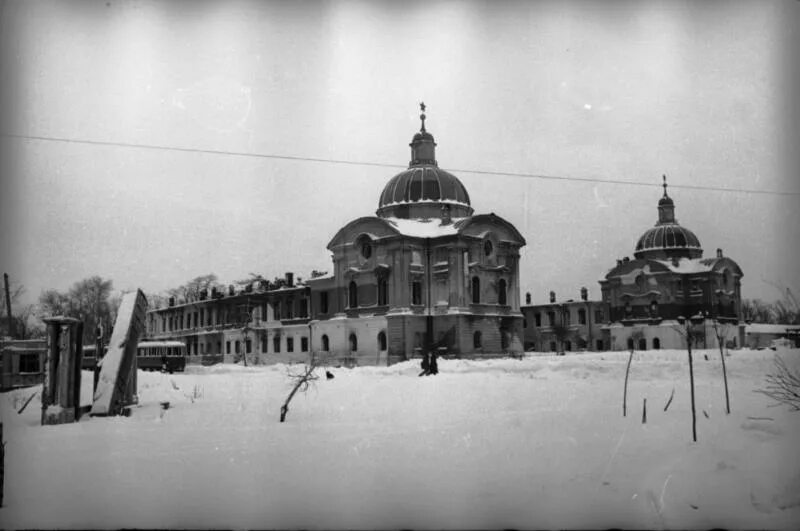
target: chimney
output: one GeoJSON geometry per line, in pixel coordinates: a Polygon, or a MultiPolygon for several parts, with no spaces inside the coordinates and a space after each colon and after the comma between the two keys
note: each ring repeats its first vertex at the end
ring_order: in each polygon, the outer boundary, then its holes
{"type": "Polygon", "coordinates": [[[588,297],[588,291],[586,287],[582,287],[580,291],[581,297],[581,298],[583,301],[587,301],[588,297]]]}
{"type": "Polygon", "coordinates": [[[550,291],[550,303],[555,303],[556,299],[556,295],[554,291],[550,291]]]}
{"type": "Polygon", "coordinates": [[[216,286],[212,286],[212,288],[211,295],[213,299],[216,299],[218,295],[218,291],[216,286]]]}
{"type": "Polygon", "coordinates": [[[531,304],[531,293],[529,292],[527,292],[525,298],[527,306],[531,304]]]}
{"type": "Polygon", "coordinates": [[[171,307],[175,305],[175,297],[169,297],[169,307],[171,307]]]}
{"type": "Polygon", "coordinates": [[[285,278],[287,287],[293,287],[293,273],[291,272],[286,272],[285,274],[285,278]]]}
{"type": "Polygon", "coordinates": [[[721,258],[723,257],[723,253],[721,248],[718,248],[716,252],[717,254],[717,258],[721,258]]]}
{"type": "Polygon", "coordinates": [[[205,300],[207,297],[208,292],[206,288],[203,288],[200,292],[200,300],[205,300]]]}

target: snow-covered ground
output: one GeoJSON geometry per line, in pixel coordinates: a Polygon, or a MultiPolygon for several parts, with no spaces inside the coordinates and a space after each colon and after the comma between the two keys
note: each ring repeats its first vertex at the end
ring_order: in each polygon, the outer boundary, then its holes
{"type": "MultiPolygon", "coordinates": [[[[630,375],[627,418],[620,411],[627,352],[480,361],[440,360],[440,375],[418,378],[418,364],[409,362],[382,368],[333,369],[335,380],[320,379],[311,390],[294,398],[285,424],[279,423],[279,408],[291,388],[285,366],[189,368],[186,374],[139,373],[140,404],[130,417],[86,418],[76,424],[40,427],[38,396],[20,416],[15,411],[33,389],[5,393],[0,404],[6,435],[5,505],[0,511],[2,528],[401,528],[747,528],[794,529],[800,521],[800,415],[752,391],[761,387],[777,353],[797,368],[800,351],[740,351],[727,357],[732,413],[726,416],[720,359],[715,350],[695,354],[698,443],[692,443],[686,352],[654,351],[635,354],[630,375]],[[642,425],[642,403],[647,398],[647,423],[642,425]],[[675,397],[666,413],[663,409],[674,387],[675,397]],[[158,404],[169,399],[168,411],[158,404]]],[[[84,403],[90,402],[91,389],[85,388],[84,403]]]]}

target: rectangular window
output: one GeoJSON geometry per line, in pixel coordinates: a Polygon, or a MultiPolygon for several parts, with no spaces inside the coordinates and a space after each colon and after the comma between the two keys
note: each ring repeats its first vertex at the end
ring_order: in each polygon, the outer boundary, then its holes
{"type": "Polygon", "coordinates": [[[262,339],[261,344],[261,352],[263,353],[267,353],[268,344],[266,336],[265,335],[262,339]]]}
{"type": "Polygon", "coordinates": [[[320,312],[324,314],[328,314],[328,293],[329,292],[325,291],[324,292],[320,292],[320,312]]]}
{"type": "Polygon", "coordinates": [[[40,365],[40,359],[39,354],[36,353],[32,354],[21,354],[19,357],[19,373],[36,373],[41,372],[40,365]]]}
{"type": "Polygon", "coordinates": [[[201,354],[205,354],[205,344],[200,344],[200,346],[201,354]]]}
{"type": "Polygon", "coordinates": [[[226,353],[229,354],[231,353],[231,345],[230,341],[226,341],[226,353]]]}
{"type": "Polygon", "coordinates": [[[194,312],[194,328],[197,328],[198,326],[198,313],[196,312],[194,312]]]}
{"type": "Polygon", "coordinates": [[[200,323],[199,322],[200,326],[203,326],[205,322],[205,312],[203,308],[202,310],[201,308],[199,316],[200,315],[199,319],[200,323]]]}
{"type": "Polygon", "coordinates": [[[414,281],[412,284],[412,305],[422,305],[421,281],[414,281]]]}
{"type": "Polygon", "coordinates": [[[287,337],[286,344],[286,348],[287,352],[293,352],[293,338],[291,337],[287,337]]]}
{"type": "Polygon", "coordinates": [[[308,338],[306,337],[301,337],[301,352],[307,352],[308,350],[308,338]]]}
{"type": "Polygon", "coordinates": [[[596,340],[596,347],[597,351],[603,351],[603,341],[601,340],[596,340]]]}
{"type": "Polygon", "coordinates": [[[569,326],[571,322],[571,313],[569,309],[564,310],[564,324],[565,326],[569,326]]]}
{"type": "Polygon", "coordinates": [[[221,341],[218,341],[217,343],[216,352],[217,354],[221,353],[222,349],[221,348],[221,341]]]}
{"type": "Polygon", "coordinates": [[[602,323],[604,320],[604,314],[602,310],[596,310],[595,315],[595,323],[602,323]]]}
{"type": "Polygon", "coordinates": [[[308,316],[307,313],[307,306],[308,306],[306,298],[301,298],[300,300],[299,315],[300,318],[305,318],[308,316]]]}
{"type": "Polygon", "coordinates": [[[278,353],[280,353],[281,349],[280,348],[280,336],[275,336],[273,339],[273,352],[278,353]]]}
{"type": "Polygon", "coordinates": [[[278,321],[282,320],[281,319],[281,302],[280,300],[273,302],[274,319],[278,321]]]}
{"type": "Polygon", "coordinates": [[[535,317],[535,326],[537,327],[541,327],[541,315],[540,313],[536,313],[534,317],[535,317]]]}
{"type": "Polygon", "coordinates": [[[235,353],[238,354],[241,352],[240,340],[236,340],[234,344],[235,353]]]}
{"type": "Polygon", "coordinates": [[[294,313],[294,301],[292,298],[288,298],[286,302],[286,318],[289,319],[293,319],[294,313]]]}
{"type": "Polygon", "coordinates": [[[551,311],[548,312],[548,317],[549,325],[551,326],[555,326],[556,324],[555,316],[555,312],[551,311]]]}
{"type": "Polygon", "coordinates": [[[578,316],[579,324],[584,325],[586,324],[586,311],[583,309],[579,309],[578,314],[578,316]]]}
{"type": "Polygon", "coordinates": [[[246,351],[247,353],[251,353],[252,351],[252,340],[250,339],[246,339],[245,343],[246,345],[246,351]]]}
{"type": "Polygon", "coordinates": [[[261,317],[262,321],[267,321],[268,319],[268,313],[267,304],[266,302],[262,304],[261,311],[261,317]]]}

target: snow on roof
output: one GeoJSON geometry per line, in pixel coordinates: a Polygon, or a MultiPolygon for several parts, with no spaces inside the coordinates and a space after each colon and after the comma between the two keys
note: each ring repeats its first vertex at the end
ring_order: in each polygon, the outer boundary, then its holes
{"type": "Polygon", "coordinates": [[[800,329],[800,325],[778,324],[754,323],[746,325],[745,332],[748,333],[775,334],[786,334],[788,329],[796,330],[800,329]]]}
{"type": "Polygon", "coordinates": [[[702,263],[701,259],[680,258],[676,265],[670,260],[654,260],[662,264],[672,271],[679,273],[704,273],[712,270],[712,265],[702,263]]]}
{"type": "Polygon", "coordinates": [[[460,220],[468,218],[452,218],[451,223],[444,225],[441,224],[441,219],[437,218],[427,219],[407,219],[391,217],[383,219],[394,227],[402,234],[406,236],[425,238],[432,238],[459,234],[456,226],[460,220]]]}
{"type": "Polygon", "coordinates": [[[182,347],[186,345],[183,342],[179,341],[140,341],[138,344],[138,348],[153,347],[182,347]]]}

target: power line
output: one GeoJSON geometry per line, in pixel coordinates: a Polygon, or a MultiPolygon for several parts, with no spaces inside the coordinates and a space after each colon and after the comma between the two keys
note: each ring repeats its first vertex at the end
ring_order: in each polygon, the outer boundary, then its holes
{"type": "MultiPolygon", "coordinates": [[[[282,155],[220,150],[165,146],[148,144],[117,142],[30,135],[10,134],[2,134],[3,137],[29,140],[78,144],[167,151],[258,158],[334,164],[401,169],[408,168],[404,165],[386,163],[313,157],[282,155]]],[[[624,180],[538,174],[451,168],[451,172],[533,179],[568,181],[653,187],[659,187],[663,185],[656,183],[624,180]]],[[[670,183],[669,187],[682,189],[770,195],[800,195],[800,192],[782,191],[736,188],[726,188],[710,186],[675,184],[670,183]]]]}

